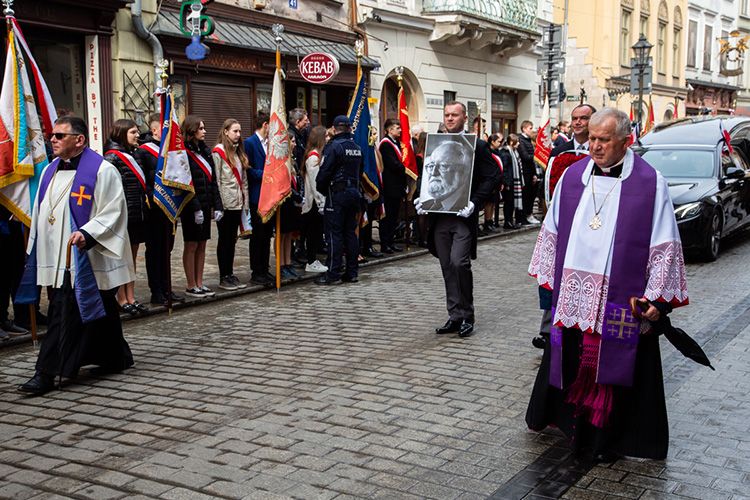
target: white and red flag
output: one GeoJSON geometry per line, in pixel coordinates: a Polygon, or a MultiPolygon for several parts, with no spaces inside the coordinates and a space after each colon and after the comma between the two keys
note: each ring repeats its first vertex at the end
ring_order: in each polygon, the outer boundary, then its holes
{"type": "Polygon", "coordinates": [[[268,146],[261,187],[258,210],[263,222],[267,222],[275,214],[276,210],[291,193],[291,186],[292,180],[289,141],[284,100],[284,91],[281,76],[281,70],[277,68],[275,72],[271,103],[271,113],[269,121],[269,127],[268,146]]]}
{"type": "Polygon", "coordinates": [[[412,179],[416,180],[418,176],[418,169],[415,154],[412,145],[411,140],[409,119],[404,88],[400,86],[398,96],[399,114],[399,118],[401,129],[401,135],[400,139],[401,145],[401,158],[405,168],[406,174],[410,176],[412,179]]]}
{"type": "Polygon", "coordinates": [[[536,141],[534,158],[536,162],[543,170],[547,168],[552,148],[550,129],[550,114],[548,97],[545,96],[544,106],[542,115],[541,124],[538,130],[536,141]]]}

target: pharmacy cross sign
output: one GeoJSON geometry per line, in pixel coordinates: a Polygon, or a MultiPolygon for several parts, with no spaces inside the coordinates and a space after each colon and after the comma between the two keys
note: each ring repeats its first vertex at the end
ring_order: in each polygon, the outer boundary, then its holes
{"type": "Polygon", "coordinates": [[[314,84],[323,84],[333,79],[339,73],[339,61],[331,54],[320,52],[315,52],[306,55],[299,63],[299,71],[301,76],[307,81],[314,84]]]}

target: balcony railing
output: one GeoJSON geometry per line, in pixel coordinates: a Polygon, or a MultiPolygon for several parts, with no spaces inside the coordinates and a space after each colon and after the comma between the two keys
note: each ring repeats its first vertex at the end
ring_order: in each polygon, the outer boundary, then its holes
{"type": "Polygon", "coordinates": [[[423,0],[423,13],[432,14],[461,14],[468,15],[496,23],[508,25],[530,31],[537,31],[537,0],[423,0]]]}

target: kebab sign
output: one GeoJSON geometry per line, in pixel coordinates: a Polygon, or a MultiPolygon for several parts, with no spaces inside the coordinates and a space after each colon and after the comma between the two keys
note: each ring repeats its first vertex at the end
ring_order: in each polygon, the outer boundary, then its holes
{"type": "Polygon", "coordinates": [[[307,55],[300,61],[299,66],[300,75],[307,81],[314,84],[322,84],[326,83],[335,77],[338,73],[340,68],[338,60],[331,54],[320,52],[315,52],[307,55]]]}

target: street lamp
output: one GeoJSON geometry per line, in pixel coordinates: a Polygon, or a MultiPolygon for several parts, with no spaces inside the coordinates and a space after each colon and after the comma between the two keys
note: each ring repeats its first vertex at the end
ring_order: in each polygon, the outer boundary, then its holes
{"type": "Polygon", "coordinates": [[[639,126],[642,122],[643,83],[644,73],[650,62],[649,54],[654,45],[649,43],[647,39],[643,33],[641,33],[639,39],[632,47],[634,55],[634,64],[635,68],[638,72],[639,91],[638,106],[638,120],[639,126]]]}

